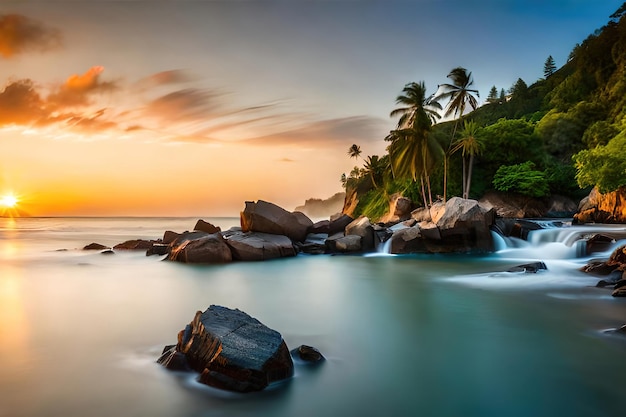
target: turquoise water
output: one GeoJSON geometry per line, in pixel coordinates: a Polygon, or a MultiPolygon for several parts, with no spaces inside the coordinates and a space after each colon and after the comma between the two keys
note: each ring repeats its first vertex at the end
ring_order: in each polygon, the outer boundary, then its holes
{"type": "MultiPolygon", "coordinates": [[[[559,243],[567,239],[553,232],[534,233],[532,243],[514,249],[503,243],[499,252],[489,256],[307,256],[257,263],[236,263],[219,266],[195,266],[165,262],[135,251],[108,256],[76,249],[94,241],[109,245],[131,238],[159,238],[164,230],[184,231],[193,227],[196,219],[128,219],[1,219],[0,226],[0,416],[468,416],[621,416],[626,405],[626,341],[603,331],[626,324],[626,300],[612,298],[609,291],[592,288],[597,280],[575,270],[587,260],[575,257],[575,248],[559,243]],[[295,377],[266,391],[245,395],[222,392],[196,383],[191,375],[168,372],[154,363],[164,345],[175,342],[178,331],[210,303],[243,310],[281,333],[291,349],[303,343],[318,347],[328,360],[316,369],[297,363],[295,377]],[[541,258],[550,270],[536,274],[502,273],[510,266],[541,258]]],[[[237,219],[211,219],[225,228],[237,223],[237,219]]]]}

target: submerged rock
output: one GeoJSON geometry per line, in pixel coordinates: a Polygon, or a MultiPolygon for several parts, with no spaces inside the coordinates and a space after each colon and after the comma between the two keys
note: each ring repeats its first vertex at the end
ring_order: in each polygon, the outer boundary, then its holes
{"type": "Polygon", "coordinates": [[[547,267],[544,262],[538,261],[535,262],[519,265],[508,269],[506,272],[517,272],[532,273],[536,273],[540,270],[547,270],[547,267]]]}
{"type": "Polygon", "coordinates": [[[113,249],[118,250],[147,250],[151,248],[154,243],[161,243],[153,240],[137,239],[129,240],[122,243],[120,243],[114,246],[113,249]]]}
{"type": "Polygon", "coordinates": [[[83,250],[101,250],[110,249],[109,247],[98,243],[93,242],[95,243],[91,243],[83,247],[83,250]]]}
{"type": "Polygon", "coordinates": [[[267,327],[247,314],[237,309],[233,310],[222,306],[211,305],[205,312],[198,311],[191,323],[179,332],[177,346],[168,350],[157,361],[167,367],[188,367],[200,373],[199,381],[210,386],[231,391],[243,392],[260,391],[267,387],[270,383],[289,378],[293,375],[293,362],[289,351],[280,333],[267,327]],[[185,356],[181,365],[181,355],[185,356]]]}
{"type": "Polygon", "coordinates": [[[321,362],[325,360],[325,358],[317,348],[310,346],[306,345],[302,345],[292,350],[291,353],[293,357],[300,359],[306,362],[313,363],[317,363],[321,362]]]}

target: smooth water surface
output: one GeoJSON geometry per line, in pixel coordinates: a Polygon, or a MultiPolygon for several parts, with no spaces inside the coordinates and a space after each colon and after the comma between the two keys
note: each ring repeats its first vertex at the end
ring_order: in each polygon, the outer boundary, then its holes
{"type": "MultiPolygon", "coordinates": [[[[130,219],[0,219],[0,416],[482,416],[621,416],[626,405],[626,340],[603,331],[626,324],[626,300],[612,298],[608,290],[593,288],[597,279],[576,271],[587,258],[574,258],[575,251],[555,237],[507,247],[490,256],[307,256],[263,262],[208,266],[195,266],[161,261],[160,257],[147,257],[141,252],[118,252],[112,256],[78,249],[92,241],[110,245],[132,238],[159,238],[166,229],[180,232],[194,227],[195,219],[130,219]],[[169,372],[155,363],[164,345],[175,343],[178,331],[210,303],[243,310],[282,334],[290,349],[304,343],[318,347],[328,359],[319,368],[296,363],[296,376],[263,392],[244,395],[224,392],[195,383],[193,375],[169,372]],[[510,266],[543,259],[550,270],[534,274],[505,273],[510,266]]],[[[237,219],[209,219],[226,228],[237,223],[237,219]]]]}

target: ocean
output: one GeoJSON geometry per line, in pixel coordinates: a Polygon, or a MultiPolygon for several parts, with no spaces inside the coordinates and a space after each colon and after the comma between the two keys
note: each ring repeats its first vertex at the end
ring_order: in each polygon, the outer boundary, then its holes
{"type": "MultiPolygon", "coordinates": [[[[222,265],[191,265],[168,262],[142,252],[117,251],[113,256],[80,249],[93,241],[110,246],[132,238],[159,239],[165,230],[180,232],[194,228],[196,218],[4,218],[0,220],[0,416],[118,417],[133,416],[344,416],[348,417],[417,416],[493,417],[512,416],[622,416],[626,405],[626,339],[606,332],[626,324],[626,300],[611,297],[609,290],[593,288],[598,279],[577,271],[590,257],[580,255],[572,236],[575,227],[531,232],[530,243],[498,239],[498,252],[488,255],[299,255],[294,258],[222,265]],[[282,334],[290,350],[304,343],[318,348],[328,360],[316,368],[296,363],[294,378],[258,393],[238,394],[221,391],[197,383],[191,374],[171,372],[154,363],[165,345],[175,343],[178,331],[211,304],[241,309],[282,334]],[[533,274],[503,272],[512,266],[539,260],[544,261],[549,269],[533,274]]],[[[225,229],[238,224],[238,218],[204,218],[225,229]]]]}

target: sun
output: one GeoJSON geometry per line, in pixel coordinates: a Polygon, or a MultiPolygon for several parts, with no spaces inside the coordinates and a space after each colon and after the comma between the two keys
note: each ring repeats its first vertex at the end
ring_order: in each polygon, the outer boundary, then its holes
{"type": "Polygon", "coordinates": [[[17,206],[18,202],[18,198],[12,194],[6,194],[1,197],[0,198],[0,206],[4,207],[5,208],[14,208],[17,206]]]}

